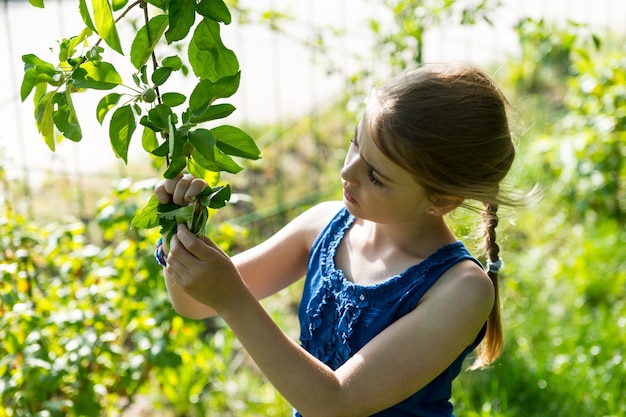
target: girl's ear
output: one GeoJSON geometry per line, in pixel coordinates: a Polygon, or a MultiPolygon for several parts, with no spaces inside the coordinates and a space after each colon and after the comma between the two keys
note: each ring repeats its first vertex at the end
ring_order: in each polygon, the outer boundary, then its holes
{"type": "Polygon", "coordinates": [[[458,207],[463,203],[464,199],[461,197],[450,195],[435,195],[432,204],[432,210],[438,215],[444,215],[452,211],[458,207]]]}

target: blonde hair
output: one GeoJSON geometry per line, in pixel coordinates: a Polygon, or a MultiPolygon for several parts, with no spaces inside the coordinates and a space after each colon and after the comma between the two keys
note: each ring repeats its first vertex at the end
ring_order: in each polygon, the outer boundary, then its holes
{"type": "MultiPolygon", "coordinates": [[[[471,200],[482,203],[485,251],[489,262],[498,262],[500,249],[496,241],[497,213],[499,205],[514,205],[516,201],[503,195],[499,185],[510,169],[515,156],[515,150],[510,131],[507,112],[508,102],[493,80],[481,70],[465,64],[428,65],[403,73],[372,93],[371,97],[379,108],[369,127],[373,140],[384,154],[412,174],[427,191],[433,201],[437,195],[450,195],[462,197],[464,201],[471,200]]],[[[495,300],[487,322],[487,331],[480,350],[480,361],[488,365],[500,355],[503,341],[503,333],[500,315],[497,272],[487,272],[494,285],[495,300]]]]}

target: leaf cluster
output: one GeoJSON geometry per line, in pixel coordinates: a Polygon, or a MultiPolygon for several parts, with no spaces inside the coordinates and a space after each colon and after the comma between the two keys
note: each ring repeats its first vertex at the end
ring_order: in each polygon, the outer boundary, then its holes
{"type": "Polygon", "coordinates": [[[225,206],[231,195],[230,185],[212,187],[208,185],[203,191],[193,198],[191,204],[184,206],[180,206],[172,202],[164,204],[158,202],[154,194],[150,199],[146,206],[134,217],[131,224],[133,227],[149,229],[159,226],[161,227],[161,234],[167,235],[167,242],[168,246],[172,237],[176,232],[177,224],[183,224],[199,238],[204,237],[206,226],[209,216],[209,209],[218,209],[225,206]]]}
{"type": "MultiPolygon", "coordinates": [[[[243,359],[244,355],[233,334],[218,320],[207,322],[183,319],[171,309],[160,268],[155,261],[153,254],[156,231],[139,229],[129,233],[128,225],[138,205],[151,187],[139,187],[129,181],[121,181],[99,200],[97,215],[91,228],[80,222],[69,221],[63,224],[26,218],[14,208],[23,204],[4,184],[0,166],[0,186],[4,194],[14,197],[0,207],[0,353],[0,416],[27,417],[35,416],[68,417],[121,415],[126,407],[139,401],[139,397],[149,398],[153,409],[166,415],[195,416],[212,414],[246,416],[285,415],[291,408],[243,359]]],[[[229,247],[242,233],[225,223],[213,227],[213,237],[220,246],[229,247]]]]}
{"type": "MultiPolygon", "coordinates": [[[[232,104],[215,101],[230,97],[238,90],[240,81],[239,63],[234,53],[222,43],[219,25],[231,23],[230,11],[222,0],[153,0],[130,3],[126,0],[91,0],[79,0],[79,12],[85,27],[80,34],[59,42],[58,63],[54,64],[32,54],[23,55],[24,75],[21,87],[22,101],[33,94],[36,124],[46,144],[54,152],[57,130],[61,136],[76,142],[82,140],[83,134],[74,103],[75,94],[86,90],[106,92],[99,101],[95,113],[97,121],[103,125],[107,120],[111,147],[117,157],[128,163],[128,152],[131,141],[141,130],[142,148],[154,158],[162,158],[167,162],[164,178],[174,178],[185,170],[200,178],[208,179],[215,186],[215,172],[238,173],[242,168],[234,158],[259,159],[260,153],[253,139],[241,129],[230,125],[221,125],[210,129],[199,127],[203,123],[224,119],[236,110],[232,104]],[[115,53],[124,55],[126,49],[118,33],[118,23],[133,11],[140,11],[144,24],[136,32],[130,45],[128,59],[135,71],[129,76],[133,84],[126,83],[116,67],[104,58],[107,52],[102,42],[115,53]],[[172,47],[182,41],[188,46],[186,56],[197,83],[189,95],[176,91],[161,92],[174,72],[188,73],[189,69],[178,54],[157,58],[156,47],[172,47]],[[149,10],[156,14],[150,18],[149,10]]],[[[43,7],[42,0],[33,5],[43,7]]]]}
{"type": "Polygon", "coordinates": [[[626,140],[626,100],[624,96],[624,86],[626,82],[626,62],[620,48],[611,43],[621,44],[622,40],[613,40],[608,36],[601,37],[585,25],[570,22],[563,28],[555,27],[542,20],[524,19],[518,23],[517,30],[521,41],[523,61],[512,73],[516,86],[522,94],[539,96],[548,105],[552,105],[556,121],[545,127],[532,144],[534,159],[542,162],[542,174],[554,179],[550,186],[554,193],[572,203],[569,207],[569,216],[574,220],[582,222],[610,218],[622,225],[626,224],[626,165],[623,160],[626,140]]]}

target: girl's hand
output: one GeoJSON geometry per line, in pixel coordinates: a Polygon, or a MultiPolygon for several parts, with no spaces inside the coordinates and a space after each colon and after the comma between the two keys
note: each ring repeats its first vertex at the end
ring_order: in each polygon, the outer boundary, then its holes
{"type": "MultiPolygon", "coordinates": [[[[172,201],[179,206],[185,206],[191,203],[194,197],[198,195],[207,185],[205,181],[188,174],[183,175],[182,173],[172,179],[166,179],[159,181],[155,187],[154,193],[159,203],[166,204],[172,201]]],[[[167,257],[169,254],[169,249],[167,244],[163,244],[163,252],[167,257]]],[[[168,242],[166,232],[163,237],[164,242],[168,242]]]]}
{"type": "Polygon", "coordinates": [[[196,196],[209,185],[203,180],[188,174],[183,175],[181,172],[176,178],[163,180],[158,183],[155,188],[154,193],[160,204],[165,204],[171,201],[180,206],[184,206],[189,204],[195,196],[196,196]]]}
{"type": "Polygon", "coordinates": [[[239,273],[229,257],[214,243],[209,238],[199,239],[183,225],[179,225],[176,235],[172,237],[170,251],[168,255],[168,265],[164,270],[166,277],[173,280],[191,297],[201,303],[214,309],[219,313],[238,299],[237,294],[247,290],[239,273]]]}

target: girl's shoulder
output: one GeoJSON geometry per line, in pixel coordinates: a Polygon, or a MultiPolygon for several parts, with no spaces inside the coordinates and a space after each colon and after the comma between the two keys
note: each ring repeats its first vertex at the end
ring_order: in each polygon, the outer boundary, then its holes
{"type": "Polygon", "coordinates": [[[315,240],[318,236],[340,211],[344,206],[341,201],[328,201],[312,206],[292,220],[270,239],[273,241],[286,242],[290,245],[298,246],[310,250],[315,240]]]}
{"type": "Polygon", "coordinates": [[[292,223],[299,229],[307,234],[309,243],[311,246],[315,239],[322,231],[337,215],[345,206],[342,201],[326,201],[318,204],[310,208],[295,219],[292,223]]]}
{"type": "Polygon", "coordinates": [[[314,218],[318,218],[326,220],[325,223],[328,223],[339,211],[345,207],[344,203],[339,200],[332,200],[319,203],[312,207],[306,211],[307,215],[311,216],[314,218]]]}

